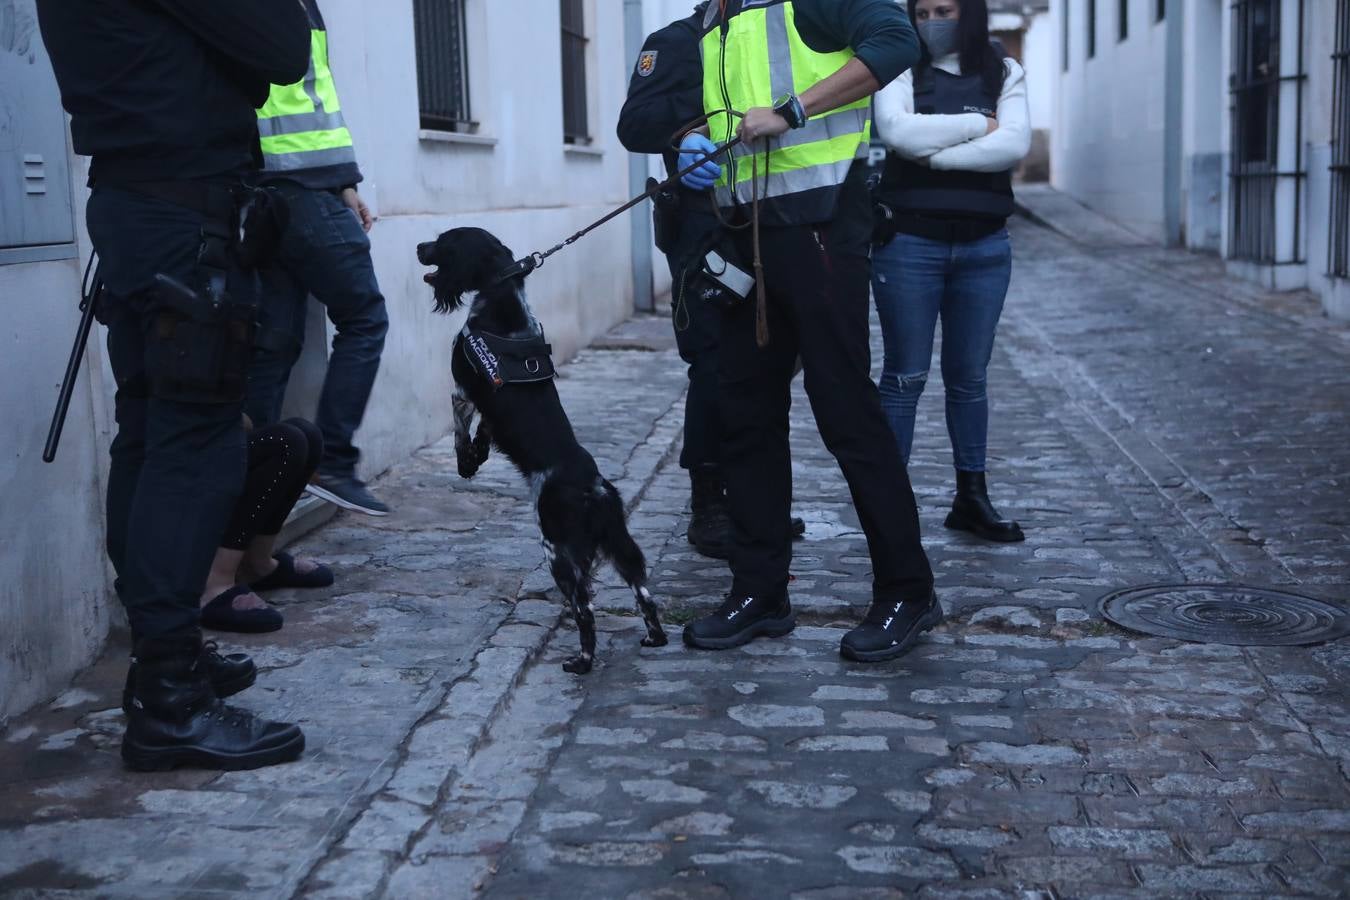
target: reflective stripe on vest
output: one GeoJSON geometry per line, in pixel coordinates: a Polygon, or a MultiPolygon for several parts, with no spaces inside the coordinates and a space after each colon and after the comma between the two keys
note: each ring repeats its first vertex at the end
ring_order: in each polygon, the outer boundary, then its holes
{"type": "Polygon", "coordinates": [[[329,62],[326,30],[311,29],[311,59],[309,69],[302,80],[290,85],[273,85],[267,102],[258,112],[258,123],[266,171],[287,171],[315,168],[355,162],[353,140],[344,122],[329,62]]]}
{"type": "MultiPolygon", "coordinates": [[[[743,112],[753,107],[767,107],[788,93],[800,94],[837,71],[855,56],[851,49],[822,53],[808,47],[797,32],[792,0],[772,0],[767,4],[742,9],[727,20],[725,36],[721,25],[706,33],[700,44],[704,72],[703,91],[705,112],[728,108],[743,112]]],[[[810,118],[805,126],[769,140],[767,180],[762,142],[734,147],[715,186],[717,201],[722,206],[748,201],[753,168],[747,156],[759,151],[759,199],[781,198],[819,188],[837,187],[843,182],[854,160],[867,157],[870,125],[870,97],[810,118]]],[[[733,138],[737,120],[720,112],[709,119],[710,138],[720,144],[733,138]]]]}

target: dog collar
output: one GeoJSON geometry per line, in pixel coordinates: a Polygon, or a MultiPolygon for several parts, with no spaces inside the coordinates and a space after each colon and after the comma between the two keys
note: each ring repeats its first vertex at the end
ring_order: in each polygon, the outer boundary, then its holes
{"type": "Polygon", "coordinates": [[[484,285],[480,291],[494,286],[515,277],[529,275],[540,263],[536,253],[516,261],[493,277],[491,281],[484,285]]]}

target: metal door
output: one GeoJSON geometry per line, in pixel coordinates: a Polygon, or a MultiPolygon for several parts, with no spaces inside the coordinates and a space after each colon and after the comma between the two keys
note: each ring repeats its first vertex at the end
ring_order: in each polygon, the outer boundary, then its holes
{"type": "Polygon", "coordinates": [[[74,256],[74,233],[65,116],[61,106],[59,92],[38,28],[33,0],[0,0],[0,263],[74,256]]]}

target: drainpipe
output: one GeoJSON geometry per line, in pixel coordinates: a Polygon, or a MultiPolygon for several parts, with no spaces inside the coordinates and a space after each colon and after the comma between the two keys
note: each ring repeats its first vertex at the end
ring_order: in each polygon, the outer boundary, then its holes
{"type": "MultiPolygon", "coordinates": [[[[654,293],[652,263],[652,221],[647,204],[641,204],[629,213],[631,240],[631,266],[635,310],[649,312],[654,310],[654,293]]],[[[624,0],[625,65],[631,66],[640,54],[645,35],[643,21],[643,0],[624,0]]],[[[648,172],[648,162],[645,155],[629,154],[629,196],[636,196],[644,191],[648,172]]],[[[629,73],[625,70],[625,85],[629,73]]]]}
{"type": "Polygon", "coordinates": [[[1166,8],[1166,36],[1164,135],[1163,209],[1166,240],[1171,245],[1179,245],[1182,241],[1183,214],[1182,209],[1183,119],[1184,67],[1185,63],[1183,26],[1186,3],[1173,1],[1166,8]]]}

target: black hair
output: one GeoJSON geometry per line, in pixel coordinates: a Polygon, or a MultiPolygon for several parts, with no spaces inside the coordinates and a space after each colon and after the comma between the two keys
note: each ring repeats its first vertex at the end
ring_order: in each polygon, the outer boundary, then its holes
{"type": "MultiPolygon", "coordinates": [[[[987,90],[996,96],[1001,93],[1006,73],[1003,47],[990,39],[988,25],[989,16],[986,0],[956,0],[960,10],[957,28],[957,45],[962,75],[979,74],[987,90]]],[[[915,69],[932,66],[932,58],[926,46],[920,40],[921,55],[915,69]]],[[[916,12],[917,0],[907,0],[907,11],[912,24],[917,27],[916,12]]]]}

